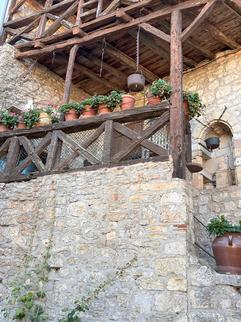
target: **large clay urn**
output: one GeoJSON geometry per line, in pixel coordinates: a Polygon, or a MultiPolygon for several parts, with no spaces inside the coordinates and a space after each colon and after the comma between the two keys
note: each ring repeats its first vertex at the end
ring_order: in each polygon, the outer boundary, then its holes
{"type": "Polygon", "coordinates": [[[225,233],[223,236],[217,237],[214,240],[212,245],[214,257],[215,257],[217,267],[217,271],[221,273],[237,274],[241,275],[241,233],[225,233]]]}

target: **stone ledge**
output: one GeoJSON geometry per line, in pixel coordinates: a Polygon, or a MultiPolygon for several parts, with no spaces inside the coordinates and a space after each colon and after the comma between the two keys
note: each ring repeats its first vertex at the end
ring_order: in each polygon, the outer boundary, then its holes
{"type": "Polygon", "coordinates": [[[222,274],[216,273],[215,275],[215,279],[216,285],[229,285],[235,287],[241,288],[241,275],[222,274]]]}

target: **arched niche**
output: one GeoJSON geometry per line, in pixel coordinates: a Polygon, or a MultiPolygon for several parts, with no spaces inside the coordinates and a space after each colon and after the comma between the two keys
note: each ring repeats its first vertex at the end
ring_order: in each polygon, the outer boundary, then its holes
{"type": "Polygon", "coordinates": [[[225,121],[219,120],[214,120],[208,124],[208,126],[203,128],[200,135],[199,140],[199,146],[200,150],[199,157],[199,162],[203,165],[203,170],[201,174],[199,174],[203,177],[199,177],[199,182],[201,179],[199,186],[208,187],[210,188],[215,187],[219,188],[229,186],[236,184],[235,173],[235,161],[233,143],[233,136],[231,128],[225,121]],[[213,150],[208,149],[205,140],[211,137],[219,137],[220,141],[219,147],[213,150]]]}

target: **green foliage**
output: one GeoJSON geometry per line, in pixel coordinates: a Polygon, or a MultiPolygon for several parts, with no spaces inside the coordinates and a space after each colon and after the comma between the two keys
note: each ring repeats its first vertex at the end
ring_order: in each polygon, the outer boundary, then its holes
{"type": "Polygon", "coordinates": [[[183,99],[188,101],[188,104],[189,116],[192,118],[200,116],[202,111],[204,107],[204,106],[201,102],[200,97],[199,99],[199,94],[196,92],[185,92],[184,90],[183,95],[183,99]]]}
{"type": "Polygon", "coordinates": [[[161,98],[169,99],[172,93],[172,89],[171,85],[164,80],[162,79],[158,79],[154,81],[153,81],[151,86],[150,87],[150,91],[153,96],[158,96],[161,98]]]}
{"type": "Polygon", "coordinates": [[[33,109],[29,110],[23,113],[23,118],[24,122],[27,127],[32,128],[35,124],[39,122],[40,118],[40,110],[38,109],[33,109]]]}
{"type": "Polygon", "coordinates": [[[225,234],[226,233],[232,233],[230,232],[237,233],[241,233],[241,220],[239,221],[239,225],[234,225],[228,221],[225,217],[225,216],[222,215],[215,218],[211,219],[207,226],[207,228],[210,234],[213,234],[217,236],[221,236],[225,234]]]}
{"type": "Polygon", "coordinates": [[[73,109],[77,111],[78,112],[80,112],[81,108],[81,104],[80,103],[76,103],[72,102],[73,103],[68,103],[61,106],[60,106],[59,110],[60,108],[60,112],[64,113],[64,114],[69,112],[69,110],[73,109]]]}
{"type": "Polygon", "coordinates": [[[101,104],[107,104],[108,102],[108,96],[104,95],[95,95],[94,94],[93,99],[92,107],[96,108],[101,104]]]}
{"type": "Polygon", "coordinates": [[[122,96],[121,92],[117,91],[111,91],[109,95],[108,96],[107,106],[112,110],[113,110],[117,107],[116,106],[122,103],[122,96]]]}
{"type": "Polygon", "coordinates": [[[12,128],[18,124],[18,117],[12,113],[6,110],[2,111],[0,111],[0,121],[6,126],[10,128],[12,128]]]}
{"type": "Polygon", "coordinates": [[[58,112],[50,106],[49,106],[43,111],[45,112],[50,116],[52,124],[53,123],[58,123],[60,119],[60,116],[58,112]]]}
{"type": "Polygon", "coordinates": [[[93,98],[88,98],[84,99],[81,103],[81,104],[83,107],[83,108],[87,105],[88,105],[92,106],[93,104],[93,98]]]}

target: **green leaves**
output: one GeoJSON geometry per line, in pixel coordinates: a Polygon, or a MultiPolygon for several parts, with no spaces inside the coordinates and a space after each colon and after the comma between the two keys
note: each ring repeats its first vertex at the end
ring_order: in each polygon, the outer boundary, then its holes
{"type": "Polygon", "coordinates": [[[158,96],[161,98],[169,99],[172,93],[172,89],[171,85],[164,80],[162,79],[158,79],[153,82],[152,83],[151,88],[150,86],[150,91],[153,96],[158,96]]]}
{"type": "Polygon", "coordinates": [[[77,112],[81,112],[79,111],[83,108],[82,107],[80,103],[76,103],[72,102],[72,103],[65,104],[61,106],[59,107],[61,108],[59,108],[62,113],[66,113],[70,111],[69,110],[73,109],[77,111],[77,112]]]}
{"type": "Polygon", "coordinates": [[[118,91],[111,91],[109,95],[108,96],[108,100],[107,105],[112,111],[115,107],[116,108],[117,105],[121,104],[122,100],[122,94],[118,91]]]}
{"type": "Polygon", "coordinates": [[[226,232],[241,233],[241,221],[239,221],[239,225],[234,225],[227,220],[223,215],[222,215],[215,218],[211,219],[207,226],[207,228],[210,234],[213,234],[217,236],[221,236],[225,234],[226,232]]]}
{"type": "Polygon", "coordinates": [[[12,128],[18,124],[18,117],[12,113],[11,113],[6,110],[2,111],[0,111],[0,121],[6,126],[10,128],[12,128]]]}
{"type": "Polygon", "coordinates": [[[32,109],[23,113],[23,119],[26,126],[30,128],[34,126],[35,124],[39,122],[40,116],[40,110],[38,109],[32,109]]]}
{"type": "Polygon", "coordinates": [[[199,99],[199,94],[196,92],[185,92],[184,90],[183,95],[183,99],[188,101],[188,106],[189,116],[192,118],[200,116],[202,111],[204,107],[204,106],[201,102],[200,97],[199,99]]]}

